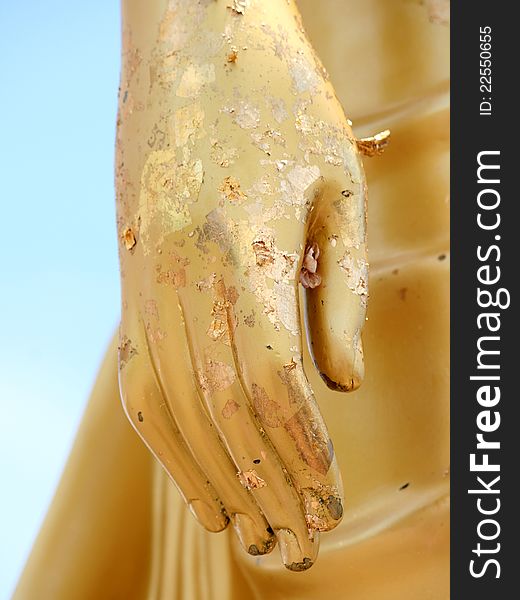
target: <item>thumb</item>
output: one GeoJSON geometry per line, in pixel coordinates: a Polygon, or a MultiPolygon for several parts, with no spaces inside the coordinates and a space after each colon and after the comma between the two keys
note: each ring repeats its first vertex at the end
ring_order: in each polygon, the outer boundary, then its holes
{"type": "Polygon", "coordinates": [[[368,269],[365,240],[366,222],[366,189],[362,168],[359,162],[359,177],[351,177],[345,182],[329,182],[316,202],[308,228],[307,243],[300,276],[300,281],[305,289],[305,318],[311,355],[318,370],[329,388],[339,391],[350,391],[359,387],[364,375],[364,364],[361,333],[365,320],[368,291],[368,269]]]}

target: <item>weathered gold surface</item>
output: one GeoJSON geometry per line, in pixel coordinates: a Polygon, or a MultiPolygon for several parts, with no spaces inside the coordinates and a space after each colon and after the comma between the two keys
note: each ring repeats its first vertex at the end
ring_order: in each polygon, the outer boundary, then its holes
{"type": "MultiPolygon", "coordinates": [[[[255,0],[141,3],[129,0],[124,5],[124,53],[118,134],[118,222],[123,281],[123,322],[119,344],[122,385],[127,413],[138,432],[174,479],[199,520],[210,530],[220,530],[229,518],[242,545],[229,535],[207,533],[190,519],[174,487],[136,444],[117,409],[114,377],[101,376],[83,426],[93,437],[79,437],[65,476],[15,597],[83,598],[114,597],[159,599],[259,598],[448,599],[448,224],[448,31],[442,2],[363,0],[313,2],[299,1],[306,29],[360,138],[389,127],[393,140],[382,157],[365,160],[369,195],[370,297],[362,350],[359,336],[367,303],[367,260],[364,248],[364,181],[354,137],[331,86],[301,31],[293,3],[255,0]],[[91,490],[88,479],[101,461],[117,487],[134,486],[114,519],[101,528],[94,527],[97,515],[117,510],[95,492],[105,486],[115,495],[104,477],[91,490]],[[299,337],[302,329],[296,299],[307,295],[305,323],[317,371],[299,337]],[[321,280],[297,291],[301,266],[321,280]],[[276,533],[286,570],[277,552],[262,557],[274,542],[266,524],[276,533]],[[141,530],[130,524],[134,508],[152,516],[140,519],[141,530]],[[365,383],[348,396],[332,391],[356,388],[363,376],[363,352],[366,360],[365,383]],[[111,572],[131,564],[126,581],[111,572]],[[75,521],[92,525],[76,537],[75,521]],[[322,535],[317,561],[317,531],[337,528],[322,535]],[[96,443],[113,462],[91,451],[96,443]],[[107,550],[93,555],[92,542],[107,550]]],[[[114,368],[114,349],[105,361],[114,368]]]]}

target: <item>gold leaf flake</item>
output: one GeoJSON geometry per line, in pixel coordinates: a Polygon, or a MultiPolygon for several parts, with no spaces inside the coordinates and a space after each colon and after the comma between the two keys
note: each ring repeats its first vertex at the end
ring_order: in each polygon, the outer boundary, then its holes
{"type": "Polygon", "coordinates": [[[156,301],[152,299],[150,299],[145,301],[145,313],[157,319],[159,318],[158,306],[156,301]]]}
{"type": "Polygon", "coordinates": [[[254,469],[246,471],[237,473],[237,477],[246,490],[253,490],[262,488],[267,486],[266,481],[261,478],[254,469]]]}
{"type": "Polygon", "coordinates": [[[207,358],[204,368],[204,372],[199,372],[199,381],[203,390],[211,395],[215,392],[219,391],[223,391],[231,386],[234,382],[236,378],[236,374],[233,367],[225,363],[207,358]]]}
{"type": "Polygon", "coordinates": [[[299,333],[299,327],[298,312],[295,307],[297,306],[296,292],[295,287],[284,282],[275,282],[273,288],[275,293],[276,311],[278,319],[287,330],[294,334],[299,333]]]}
{"type": "Polygon", "coordinates": [[[138,354],[137,350],[132,344],[131,340],[125,336],[123,336],[120,343],[119,350],[119,359],[121,367],[122,368],[136,355],[138,354]]]}
{"type": "Polygon", "coordinates": [[[244,201],[247,197],[245,193],[241,191],[240,183],[235,177],[229,176],[224,179],[219,188],[219,190],[224,198],[231,202],[236,203],[240,203],[244,201]]]}
{"type": "Polygon", "coordinates": [[[227,56],[227,62],[230,63],[236,63],[238,58],[238,49],[234,46],[232,46],[227,56]]]}
{"type": "Polygon", "coordinates": [[[185,98],[192,98],[198,96],[206,84],[211,83],[215,81],[215,69],[213,64],[209,63],[210,64],[190,64],[184,72],[176,92],[177,96],[185,98]]]}
{"type": "Polygon", "coordinates": [[[195,282],[195,286],[199,292],[206,292],[212,289],[215,283],[217,277],[216,273],[212,273],[206,278],[195,282]]]}
{"type": "Polygon", "coordinates": [[[234,13],[242,15],[244,14],[246,9],[249,5],[250,0],[233,0],[231,5],[229,7],[234,13]]]}
{"type": "Polygon", "coordinates": [[[348,286],[351,291],[360,296],[366,301],[366,297],[368,293],[368,263],[363,259],[354,260],[354,259],[348,250],[338,262],[339,265],[346,275],[347,283],[348,286]]]}
{"type": "Polygon", "coordinates": [[[281,182],[290,184],[281,187],[286,194],[285,198],[287,202],[299,206],[304,204],[306,200],[305,193],[320,177],[320,170],[316,165],[308,166],[303,166],[297,165],[287,173],[286,180],[281,182]]]}
{"type": "Polygon", "coordinates": [[[315,423],[315,419],[309,407],[308,403],[304,403],[300,409],[288,420],[284,424],[284,428],[294,441],[299,455],[306,464],[323,475],[326,475],[331,465],[334,454],[331,442],[323,437],[315,423]]]}
{"type": "Polygon", "coordinates": [[[260,109],[255,105],[242,99],[240,99],[235,106],[225,106],[221,111],[230,115],[235,123],[243,129],[249,129],[256,128],[260,121],[260,109]]]}
{"type": "Polygon", "coordinates": [[[319,87],[320,80],[314,66],[311,64],[300,50],[296,54],[288,59],[288,65],[292,80],[294,89],[297,93],[310,92],[314,92],[319,87]]]}
{"type": "Polygon", "coordinates": [[[240,407],[240,406],[235,400],[231,399],[229,399],[226,403],[221,412],[222,412],[222,416],[227,419],[229,419],[237,412],[240,407]]]}
{"type": "Polygon", "coordinates": [[[149,154],[141,175],[141,187],[139,201],[139,212],[141,220],[141,227],[140,234],[143,239],[143,246],[145,254],[150,251],[147,244],[151,239],[155,239],[160,244],[166,234],[183,229],[192,222],[188,205],[197,200],[203,180],[203,168],[200,160],[177,163],[175,152],[171,150],[157,150],[149,154]],[[157,228],[156,235],[152,235],[150,230],[155,224],[157,228]]]}
{"type": "Polygon", "coordinates": [[[207,335],[214,341],[221,341],[227,345],[230,345],[230,332],[228,322],[228,302],[220,300],[215,300],[212,309],[211,314],[213,318],[207,331],[207,335]]]}
{"type": "Polygon", "coordinates": [[[238,152],[236,148],[228,147],[225,148],[219,140],[215,139],[210,140],[211,145],[210,156],[211,160],[221,167],[226,168],[233,164],[234,164],[236,158],[238,158],[238,152]]]}
{"type": "Polygon", "coordinates": [[[382,155],[390,141],[390,130],[387,129],[373,136],[362,138],[357,140],[357,146],[359,150],[364,156],[371,157],[382,155]]]}
{"type": "Polygon", "coordinates": [[[280,98],[270,97],[269,96],[268,101],[270,105],[273,116],[278,123],[281,123],[287,119],[288,115],[284,100],[280,98]]]}
{"type": "Polygon", "coordinates": [[[344,190],[342,197],[332,203],[336,212],[335,219],[343,244],[347,247],[351,247],[358,248],[365,240],[365,219],[362,212],[363,204],[360,200],[359,195],[355,195],[348,190],[344,190]]]}
{"type": "Polygon", "coordinates": [[[284,423],[283,411],[280,405],[275,401],[270,399],[264,388],[254,383],[252,385],[253,407],[263,425],[275,428],[278,427],[284,423]]]}
{"type": "Polygon", "coordinates": [[[320,253],[318,244],[314,243],[307,246],[300,274],[300,281],[304,288],[313,288],[318,287],[321,283],[321,277],[317,272],[318,263],[317,260],[320,253]]]}
{"type": "Polygon", "coordinates": [[[256,258],[256,265],[263,266],[274,262],[272,243],[267,242],[262,239],[255,239],[252,244],[253,248],[256,258]]]}
{"type": "Polygon", "coordinates": [[[122,237],[125,247],[128,250],[132,250],[136,244],[136,238],[134,234],[132,229],[128,226],[123,232],[122,237]]]}
{"type": "Polygon", "coordinates": [[[203,129],[204,113],[199,103],[194,103],[176,110],[174,118],[174,136],[176,147],[184,146],[188,141],[202,138],[205,134],[203,129]]]}

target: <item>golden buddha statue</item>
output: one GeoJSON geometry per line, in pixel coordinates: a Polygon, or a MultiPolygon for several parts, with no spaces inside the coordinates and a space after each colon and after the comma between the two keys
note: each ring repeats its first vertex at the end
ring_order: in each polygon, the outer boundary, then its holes
{"type": "Polygon", "coordinates": [[[145,600],[342,598],[356,600],[442,600],[449,597],[449,446],[448,157],[449,5],[441,0],[238,0],[123,0],[123,41],[116,158],[117,223],[122,277],[122,315],[120,332],[108,350],[62,480],[14,596],[15,600],[117,598],[145,600]]]}

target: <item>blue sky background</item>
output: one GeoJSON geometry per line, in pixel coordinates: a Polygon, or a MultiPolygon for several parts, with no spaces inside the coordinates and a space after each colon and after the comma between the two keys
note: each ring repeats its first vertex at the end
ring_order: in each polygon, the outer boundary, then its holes
{"type": "Polygon", "coordinates": [[[119,318],[119,289],[114,212],[113,155],[119,64],[119,4],[117,0],[26,0],[22,2],[0,1],[0,204],[0,484],[0,600],[9,598],[48,506],[70,448],[102,355],[119,318]]]}

